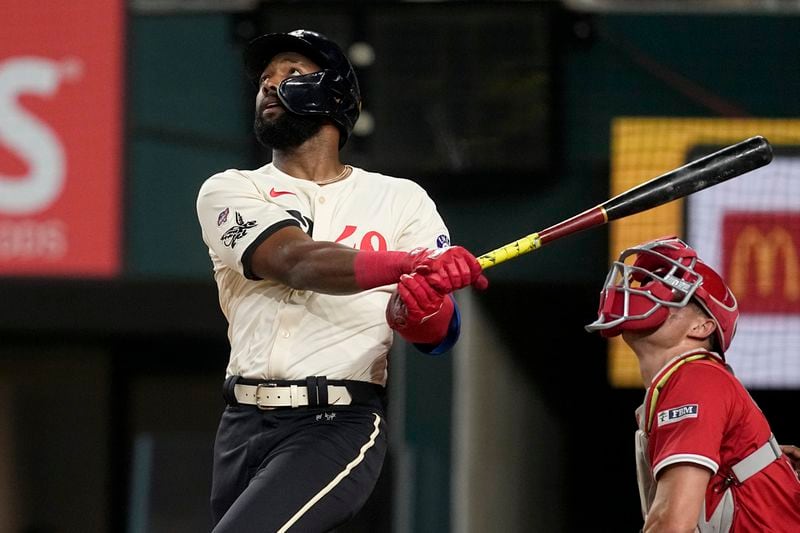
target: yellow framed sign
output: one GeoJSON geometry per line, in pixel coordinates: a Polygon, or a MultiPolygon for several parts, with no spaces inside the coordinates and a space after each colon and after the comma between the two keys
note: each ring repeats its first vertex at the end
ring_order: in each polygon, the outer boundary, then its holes
{"type": "MultiPolygon", "coordinates": [[[[662,236],[677,235],[698,250],[699,255],[724,276],[739,300],[741,315],[736,337],[726,356],[745,385],[763,388],[784,388],[800,386],[800,309],[800,119],[743,119],[622,117],[613,121],[611,131],[611,195],[616,195],[640,183],[678,167],[709,152],[756,135],[766,136],[775,149],[775,157],[770,165],[664,206],[611,223],[609,246],[610,261],[624,248],[662,236]]],[[[642,387],[636,358],[618,336],[609,341],[609,378],[612,385],[618,387],[642,387]]]]}

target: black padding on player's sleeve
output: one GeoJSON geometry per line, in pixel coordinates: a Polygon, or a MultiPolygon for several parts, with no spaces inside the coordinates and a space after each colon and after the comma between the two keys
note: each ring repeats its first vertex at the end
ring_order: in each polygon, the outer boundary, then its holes
{"type": "Polygon", "coordinates": [[[256,238],[247,248],[244,252],[241,260],[245,277],[250,280],[259,280],[263,279],[253,273],[252,268],[252,257],[258,246],[277,231],[286,227],[295,226],[302,229],[299,222],[294,219],[287,219],[278,222],[268,227],[260,234],[256,238]]]}

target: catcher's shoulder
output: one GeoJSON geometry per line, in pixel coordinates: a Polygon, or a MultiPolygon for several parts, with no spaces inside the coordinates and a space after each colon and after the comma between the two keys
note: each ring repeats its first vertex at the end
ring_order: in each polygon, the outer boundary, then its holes
{"type": "Polygon", "coordinates": [[[740,387],[741,383],[738,379],[728,368],[716,361],[708,360],[696,360],[686,365],[677,372],[675,376],[675,382],[698,382],[703,384],[708,387],[718,387],[729,386],[740,387]]]}

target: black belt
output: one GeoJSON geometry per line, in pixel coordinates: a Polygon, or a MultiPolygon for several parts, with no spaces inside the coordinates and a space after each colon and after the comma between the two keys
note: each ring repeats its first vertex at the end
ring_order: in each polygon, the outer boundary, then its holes
{"type": "Polygon", "coordinates": [[[261,380],[247,379],[240,376],[232,376],[226,379],[223,390],[223,397],[228,405],[253,405],[261,409],[289,408],[360,404],[374,404],[377,400],[382,406],[385,402],[385,388],[379,385],[363,381],[349,380],[329,380],[324,376],[311,376],[303,380],[261,380]]]}

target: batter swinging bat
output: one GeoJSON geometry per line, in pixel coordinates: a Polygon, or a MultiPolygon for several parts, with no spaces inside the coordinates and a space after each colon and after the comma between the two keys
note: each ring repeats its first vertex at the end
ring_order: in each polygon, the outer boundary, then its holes
{"type": "Polygon", "coordinates": [[[772,148],[764,137],[756,136],[725,148],[632,188],[597,206],[554,225],[484,254],[477,258],[483,270],[538,248],[548,243],[566,236],[650,209],[710,187],[766,165],[772,160],[772,148]]]}

